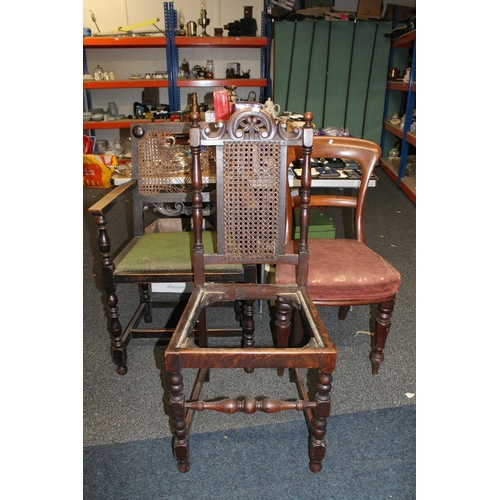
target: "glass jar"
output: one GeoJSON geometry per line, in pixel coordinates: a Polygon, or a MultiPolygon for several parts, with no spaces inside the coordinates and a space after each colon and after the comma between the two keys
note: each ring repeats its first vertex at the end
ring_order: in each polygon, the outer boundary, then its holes
{"type": "Polygon", "coordinates": [[[98,65],[94,70],[94,80],[98,81],[103,80],[104,72],[103,68],[102,68],[98,65]]]}
{"type": "Polygon", "coordinates": [[[206,67],[205,66],[206,74],[206,78],[211,79],[215,78],[214,77],[214,65],[213,60],[207,60],[206,67]]]}

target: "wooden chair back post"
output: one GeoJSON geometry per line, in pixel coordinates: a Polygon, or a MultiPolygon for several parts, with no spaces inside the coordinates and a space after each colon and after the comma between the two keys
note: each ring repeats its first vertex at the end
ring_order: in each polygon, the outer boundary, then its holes
{"type": "MultiPolygon", "coordinates": [[[[313,147],[313,134],[312,113],[304,114],[305,123],[303,127],[303,138],[302,147],[303,167],[301,179],[300,208],[301,206],[300,221],[300,242],[298,247],[299,255],[299,263],[297,275],[297,279],[299,287],[306,287],[308,271],[308,241],[309,215],[309,208],[311,197],[311,170],[310,168],[311,154],[313,147]]],[[[288,176],[287,178],[287,187],[288,185],[288,176]]]]}
{"type": "Polygon", "coordinates": [[[202,203],[202,197],[201,193],[202,187],[202,180],[200,159],[201,149],[201,143],[200,126],[198,120],[192,120],[192,125],[190,129],[190,141],[192,156],[192,176],[191,180],[192,184],[193,222],[194,237],[193,258],[194,284],[198,285],[202,284],[205,280],[203,260],[203,250],[202,235],[203,226],[202,203]]]}

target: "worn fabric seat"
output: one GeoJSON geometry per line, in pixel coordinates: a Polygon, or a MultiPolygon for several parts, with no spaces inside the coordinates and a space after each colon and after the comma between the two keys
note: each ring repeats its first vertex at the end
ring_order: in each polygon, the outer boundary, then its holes
{"type": "MultiPolygon", "coordinates": [[[[178,232],[154,233],[143,235],[121,261],[116,264],[115,273],[120,274],[131,272],[193,272],[192,256],[192,249],[194,240],[193,231],[176,231],[178,232]]],[[[241,266],[237,264],[213,264],[207,266],[207,273],[218,271],[241,272],[241,266]]],[[[204,231],[202,237],[204,246],[208,251],[213,253],[216,248],[216,231],[204,231]]]]}
{"type": "MultiPolygon", "coordinates": [[[[396,294],[398,290],[401,280],[400,274],[395,268],[379,255],[364,244],[352,239],[309,239],[309,246],[310,264],[307,286],[309,292],[316,302],[327,300],[375,301],[396,294]]],[[[276,276],[276,283],[288,283],[294,279],[295,270],[292,266],[284,264],[279,266],[276,276]]],[[[294,240],[286,244],[285,253],[296,253],[299,241],[294,240]]]]}

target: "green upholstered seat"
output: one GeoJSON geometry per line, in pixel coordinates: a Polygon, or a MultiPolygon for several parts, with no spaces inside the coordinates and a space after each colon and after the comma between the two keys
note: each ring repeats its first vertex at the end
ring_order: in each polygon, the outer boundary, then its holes
{"type": "MultiPolygon", "coordinates": [[[[179,272],[192,271],[192,250],[194,238],[193,232],[189,231],[150,233],[141,237],[134,246],[116,267],[116,272],[149,272],[172,271],[179,272]]],[[[203,242],[205,253],[214,253],[216,248],[216,231],[204,231],[203,236],[203,242]]],[[[233,272],[243,269],[240,264],[214,264],[206,266],[208,271],[228,271],[233,272]]]]}

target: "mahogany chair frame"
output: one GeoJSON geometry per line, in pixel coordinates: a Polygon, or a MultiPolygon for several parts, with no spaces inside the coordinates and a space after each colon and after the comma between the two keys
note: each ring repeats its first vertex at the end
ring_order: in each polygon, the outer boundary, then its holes
{"type": "MultiPolygon", "coordinates": [[[[355,196],[330,194],[316,195],[312,194],[308,203],[311,208],[319,208],[336,207],[354,209],[354,236],[357,241],[366,246],[364,230],[364,215],[370,179],[380,158],[381,150],[378,145],[368,140],[346,137],[314,136],[313,153],[315,158],[339,158],[359,162],[362,173],[359,187],[355,196]]],[[[377,311],[375,329],[369,358],[372,365],[372,374],[378,374],[379,367],[384,359],[383,351],[389,331],[396,298],[395,293],[387,294],[381,292],[377,296],[361,297],[356,300],[339,297],[338,293],[332,288],[332,298],[315,296],[314,287],[307,286],[315,306],[339,306],[339,319],[345,319],[351,306],[377,304],[377,311]]],[[[300,196],[293,196],[287,210],[287,240],[291,240],[293,217],[292,211],[300,206],[300,196]]],[[[303,157],[300,148],[292,147],[289,150],[289,164],[295,160],[303,157]]],[[[341,260],[335,263],[335,271],[341,274],[343,265],[341,260]]],[[[314,254],[310,254],[310,265],[315,266],[314,254]]],[[[299,330],[298,337],[300,338],[302,334],[299,330]]]]}

